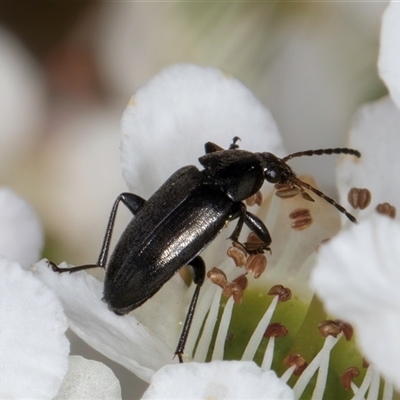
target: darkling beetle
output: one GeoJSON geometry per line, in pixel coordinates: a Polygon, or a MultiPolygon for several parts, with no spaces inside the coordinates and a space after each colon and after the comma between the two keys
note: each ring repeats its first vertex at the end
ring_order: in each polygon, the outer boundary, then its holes
{"type": "Polygon", "coordinates": [[[244,223],[262,241],[257,248],[247,249],[246,244],[242,244],[249,253],[268,251],[272,240],[268,231],[263,222],[247,210],[243,201],[257,192],[263,184],[264,180],[274,184],[288,184],[297,191],[305,200],[314,201],[303,189],[308,189],[326,200],[347,216],[353,223],[357,220],[341,206],[318,190],[298,178],[286,162],[295,157],[328,154],[349,154],[360,158],[360,153],[354,149],[343,148],[312,150],[294,153],[281,159],[270,153],[255,153],[238,149],[236,142],[240,139],[236,136],[227,151],[212,142],[205,143],[205,155],[198,159],[204,169],[200,171],[196,166],[185,166],[177,171],[146,201],[139,196],[131,193],[120,193],[113,206],[97,264],[62,269],[49,262],[55,272],[70,272],[99,267],[106,269],[103,298],[110,310],[119,315],[123,315],[135,309],[152,297],[173,275],[185,265],[189,266],[196,287],[187,314],[175,354],[183,363],[183,354],[200,289],[204,281],[206,273],[205,263],[199,255],[216,237],[230,220],[239,219],[229,239],[237,243],[244,223]],[[126,228],[118,242],[108,264],[107,261],[113,227],[118,206],[121,200],[134,216],[126,228]]]}

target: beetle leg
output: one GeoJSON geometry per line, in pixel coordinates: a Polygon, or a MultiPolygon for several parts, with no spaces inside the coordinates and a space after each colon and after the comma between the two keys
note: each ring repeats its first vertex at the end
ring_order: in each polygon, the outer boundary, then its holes
{"type": "Polygon", "coordinates": [[[193,318],[196,305],[199,295],[200,289],[205,279],[206,273],[206,269],[205,264],[203,260],[200,256],[196,256],[188,265],[192,271],[193,281],[196,285],[196,287],[189,307],[178,344],[175,353],[178,357],[180,363],[183,363],[183,356],[184,348],[186,343],[190,328],[193,318]]]}
{"type": "Polygon", "coordinates": [[[145,202],[145,200],[139,196],[131,193],[126,192],[119,195],[115,202],[112,208],[107,227],[100,254],[98,260],[97,264],[92,264],[79,266],[68,268],[60,268],[55,264],[49,260],[49,265],[53,270],[53,271],[61,273],[66,272],[70,272],[70,273],[88,269],[97,268],[105,268],[107,261],[108,253],[110,245],[112,233],[115,221],[118,205],[121,200],[134,216],[145,202]]]}
{"type": "Polygon", "coordinates": [[[252,232],[256,234],[261,241],[259,246],[255,246],[255,243],[252,243],[251,250],[248,248],[247,244],[244,245],[246,249],[249,253],[257,253],[261,252],[265,250],[270,250],[269,246],[272,241],[271,237],[264,223],[257,217],[251,213],[246,211],[245,216],[245,223],[252,232]]]}
{"type": "Polygon", "coordinates": [[[250,249],[247,245],[241,243],[248,253],[257,253],[261,252],[265,250],[269,250],[269,246],[272,241],[269,233],[263,222],[257,217],[251,213],[247,211],[246,207],[243,202],[238,202],[233,205],[238,209],[232,214],[231,220],[239,218],[237,225],[232,233],[229,238],[233,241],[239,243],[239,237],[244,223],[258,236],[261,241],[259,246],[256,246],[253,242],[250,249]]]}
{"type": "Polygon", "coordinates": [[[109,219],[103,243],[97,264],[100,267],[105,268],[107,260],[111,239],[113,228],[114,226],[117,209],[120,201],[122,201],[124,204],[132,213],[134,215],[138,212],[141,207],[145,202],[145,200],[139,196],[131,193],[121,193],[118,197],[114,203],[109,219]]]}
{"type": "Polygon", "coordinates": [[[239,242],[239,236],[241,232],[243,225],[245,221],[246,210],[246,206],[241,202],[237,202],[233,204],[232,210],[232,214],[230,218],[230,221],[234,219],[239,218],[238,222],[234,230],[230,236],[228,238],[235,242],[239,242]]]}

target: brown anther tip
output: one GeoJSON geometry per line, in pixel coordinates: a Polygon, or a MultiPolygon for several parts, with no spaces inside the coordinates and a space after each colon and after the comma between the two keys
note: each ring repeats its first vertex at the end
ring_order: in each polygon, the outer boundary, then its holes
{"type": "Polygon", "coordinates": [[[362,363],[362,367],[364,368],[368,368],[370,364],[370,362],[364,357],[363,356],[362,363]]]}
{"type": "Polygon", "coordinates": [[[296,219],[300,217],[306,217],[310,216],[310,210],[305,208],[298,208],[294,210],[289,214],[289,217],[292,219],[296,219]]]}
{"type": "Polygon", "coordinates": [[[299,190],[291,184],[287,183],[285,184],[275,184],[275,188],[276,190],[275,195],[283,199],[287,198],[291,198],[299,194],[299,190]]]}
{"type": "Polygon", "coordinates": [[[261,206],[261,205],[263,201],[263,196],[261,191],[260,190],[256,192],[255,197],[255,201],[256,205],[261,206]]]}
{"type": "Polygon", "coordinates": [[[236,304],[241,304],[243,299],[243,291],[241,287],[236,283],[226,283],[226,284],[223,288],[222,294],[228,298],[232,296],[236,304]]]}
{"type": "Polygon", "coordinates": [[[269,325],[268,326],[263,336],[267,338],[276,337],[284,337],[288,334],[288,330],[285,326],[280,323],[273,323],[269,325]]]}
{"type": "Polygon", "coordinates": [[[290,300],[291,298],[291,290],[288,288],[283,287],[285,286],[280,285],[276,285],[272,287],[271,287],[268,293],[268,295],[270,295],[279,296],[279,300],[280,302],[284,302],[290,300]]]}
{"type": "Polygon", "coordinates": [[[351,340],[353,336],[354,330],[351,324],[348,323],[341,320],[335,320],[334,322],[340,327],[347,341],[349,341],[351,340]]]}
{"type": "Polygon", "coordinates": [[[219,286],[223,289],[227,283],[227,278],[224,272],[221,270],[215,267],[214,267],[209,271],[207,272],[207,276],[211,281],[213,283],[219,286]]]}
{"type": "Polygon", "coordinates": [[[289,214],[289,218],[293,219],[294,221],[291,225],[292,228],[299,231],[307,228],[312,224],[313,220],[311,216],[310,211],[309,209],[302,208],[298,208],[293,211],[289,214]]]}
{"type": "Polygon", "coordinates": [[[386,202],[385,203],[381,203],[376,206],[376,211],[381,214],[386,215],[393,219],[396,217],[396,208],[390,204],[386,202]]]}
{"type": "Polygon", "coordinates": [[[228,248],[227,253],[228,256],[233,259],[234,262],[237,267],[241,267],[245,265],[247,257],[247,253],[243,246],[241,244],[240,246],[235,244],[235,241],[232,246],[228,248]]]}
{"type": "Polygon", "coordinates": [[[246,262],[245,264],[245,268],[248,273],[253,273],[254,277],[254,278],[258,278],[265,271],[267,264],[267,260],[264,254],[253,254],[248,257],[246,262]]]}
{"type": "Polygon", "coordinates": [[[301,374],[306,368],[308,364],[302,356],[298,354],[292,354],[287,356],[284,360],[284,365],[288,367],[289,368],[293,366],[295,366],[296,367],[293,373],[296,376],[300,376],[301,374]]]}
{"type": "Polygon", "coordinates": [[[319,329],[322,336],[325,337],[332,336],[336,338],[342,331],[341,327],[334,321],[332,320],[325,320],[318,324],[318,329],[319,329]]]}
{"type": "Polygon", "coordinates": [[[262,203],[262,199],[263,200],[261,191],[259,190],[253,195],[246,199],[245,199],[247,207],[248,206],[252,206],[256,203],[259,207],[262,203]]]}
{"type": "Polygon", "coordinates": [[[243,291],[239,285],[238,284],[232,283],[232,296],[236,304],[241,304],[243,300],[243,291]]]}
{"type": "Polygon", "coordinates": [[[368,207],[371,201],[371,194],[369,190],[365,188],[351,188],[348,194],[348,201],[351,206],[356,209],[360,209],[362,210],[368,207]]]}
{"type": "Polygon", "coordinates": [[[248,284],[248,280],[245,274],[243,274],[234,279],[232,283],[234,283],[238,285],[242,290],[243,291],[247,288],[248,284]]]}
{"type": "Polygon", "coordinates": [[[343,387],[347,390],[351,389],[351,384],[352,382],[355,377],[359,376],[360,372],[358,368],[356,367],[351,367],[347,369],[346,369],[341,376],[341,383],[343,387]]]}

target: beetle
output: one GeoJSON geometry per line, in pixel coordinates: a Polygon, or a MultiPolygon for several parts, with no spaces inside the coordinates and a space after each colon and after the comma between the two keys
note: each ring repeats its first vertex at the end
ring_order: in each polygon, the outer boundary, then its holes
{"type": "Polygon", "coordinates": [[[256,193],[262,186],[265,181],[275,184],[288,184],[308,201],[314,201],[305,189],[310,190],[330,203],[347,216],[353,223],[357,221],[345,208],[315,188],[299,179],[286,162],[295,157],[328,154],[347,154],[361,157],[360,153],[356,150],[345,148],[310,150],[291,154],[283,158],[279,158],[271,153],[255,153],[239,149],[237,143],[239,138],[235,137],[230,147],[226,150],[211,142],[205,144],[205,155],[199,158],[199,162],[205,168],[201,170],[192,165],[181,168],[172,175],[147,201],[135,194],[123,193],[118,196],[112,208],[98,261],[94,264],[61,269],[51,262],[51,266],[55,272],[71,272],[99,267],[106,269],[104,284],[103,298],[110,310],[119,315],[126,314],[140,306],[150,298],[179,270],[186,265],[190,267],[195,288],[175,353],[178,357],[179,361],[183,362],[184,349],[193,317],[200,290],[206,275],[205,263],[199,254],[207,247],[230,221],[237,219],[237,224],[229,238],[234,242],[239,242],[239,236],[244,224],[259,237],[260,243],[250,249],[246,247],[246,243],[241,245],[250,253],[261,252],[268,249],[272,241],[267,228],[261,220],[247,210],[243,201],[256,193]],[[107,262],[113,228],[118,206],[121,201],[134,215],[119,240],[107,264],[107,262]]]}

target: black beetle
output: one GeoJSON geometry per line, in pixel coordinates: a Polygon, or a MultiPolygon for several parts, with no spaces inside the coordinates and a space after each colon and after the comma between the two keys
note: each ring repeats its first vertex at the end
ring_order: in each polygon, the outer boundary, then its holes
{"type": "Polygon", "coordinates": [[[360,157],[360,153],[352,149],[344,148],[313,150],[295,153],[281,159],[270,153],[255,153],[238,149],[236,142],[240,139],[236,137],[227,151],[211,142],[205,144],[206,155],[198,158],[204,169],[200,170],[194,166],[186,166],[177,171],[146,201],[139,196],[131,193],[123,193],[116,199],[111,212],[100,255],[97,264],[61,269],[50,262],[54,272],[71,272],[98,267],[106,268],[103,299],[108,305],[109,309],[119,315],[125,314],[135,309],[152,297],[179,269],[186,265],[190,267],[196,287],[175,353],[182,363],[185,343],[188,335],[200,289],[204,281],[206,272],[205,264],[199,254],[221,231],[230,220],[238,219],[238,223],[229,238],[237,243],[244,223],[257,235],[261,242],[258,246],[248,249],[244,243],[244,248],[250,253],[266,251],[271,243],[270,234],[261,220],[247,210],[243,201],[257,192],[263,184],[264,180],[274,184],[288,184],[307,200],[314,201],[304,190],[304,187],[324,198],[347,216],[354,223],[356,219],[341,206],[318,190],[299,180],[286,162],[294,157],[328,154],[348,154],[360,157]],[[107,266],[107,261],[113,227],[118,205],[121,200],[134,216],[121,236],[107,266]]]}

